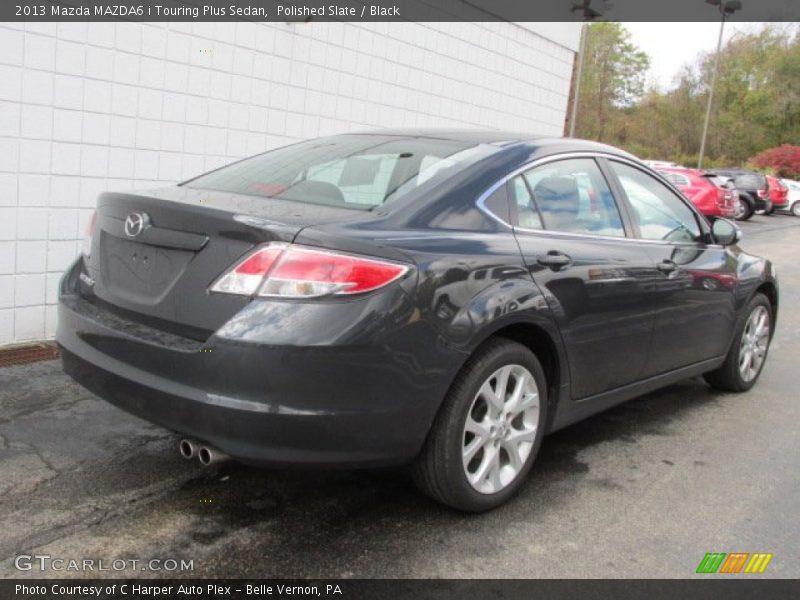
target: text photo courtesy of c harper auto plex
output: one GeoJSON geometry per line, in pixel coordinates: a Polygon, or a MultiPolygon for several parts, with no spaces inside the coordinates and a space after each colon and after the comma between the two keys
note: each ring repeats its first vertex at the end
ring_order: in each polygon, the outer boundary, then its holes
{"type": "Polygon", "coordinates": [[[800,6],[783,0],[541,0],[225,0],[18,0],[0,6],[0,521],[0,597],[21,600],[152,598],[235,600],[276,598],[553,598],[796,597],[800,592],[800,415],[794,365],[800,353],[800,263],[800,6]]]}

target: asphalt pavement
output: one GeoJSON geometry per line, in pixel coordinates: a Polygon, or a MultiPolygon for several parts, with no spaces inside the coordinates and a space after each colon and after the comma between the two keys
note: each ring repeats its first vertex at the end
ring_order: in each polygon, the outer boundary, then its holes
{"type": "Polygon", "coordinates": [[[308,472],[261,470],[232,463],[207,469],[179,457],[178,437],[107,405],[63,375],[56,360],[0,370],[0,577],[180,576],[185,577],[455,577],[460,578],[691,577],[706,552],[768,552],[774,555],[762,577],[800,578],[800,391],[798,361],[800,354],[800,261],[800,217],[758,215],[744,225],[743,249],[773,259],[779,271],[781,303],[777,330],[761,380],[752,391],[741,395],[717,393],[696,378],[634,400],[548,437],[523,491],[509,504],[485,515],[463,515],[438,505],[415,491],[404,470],[308,472]],[[92,571],[18,569],[13,564],[20,554],[68,560],[127,561],[124,570],[92,571]],[[170,559],[192,561],[193,570],[167,571],[170,559]]]}

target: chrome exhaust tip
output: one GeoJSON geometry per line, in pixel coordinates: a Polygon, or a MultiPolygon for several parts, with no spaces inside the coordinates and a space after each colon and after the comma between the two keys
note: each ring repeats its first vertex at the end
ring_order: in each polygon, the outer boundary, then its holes
{"type": "Polygon", "coordinates": [[[189,439],[182,439],[179,444],[179,451],[182,457],[186,459],[191,459],[197,456],[199,447],[196,444],[196,443],[189,439]]]}
{"type": "Polygon", "coordinates": [[[231,458],[226,454],[212,447],[206,446],[201,446],[197,452],[198,459],[203,466],[209,466],[227,461],[231,458]]]}

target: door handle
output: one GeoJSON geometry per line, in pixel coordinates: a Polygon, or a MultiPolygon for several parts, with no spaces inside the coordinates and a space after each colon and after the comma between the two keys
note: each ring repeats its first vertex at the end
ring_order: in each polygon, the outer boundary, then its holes
{"type": "Polygon", "coordinates": [[[667,274],[671,273],[677,269],[677,264],[671,260],[666,259],[657,264],[657,269],[661,272],[667,274]]]}
{"type": "Polygon", "coordinates": [[[562,269],[568,266],[572,263],[571,257],[566,254],[556,251],[550,251],[545,255],[537,256],[537,263],[543,266],[546,266],[554,270],[562,269]]]}

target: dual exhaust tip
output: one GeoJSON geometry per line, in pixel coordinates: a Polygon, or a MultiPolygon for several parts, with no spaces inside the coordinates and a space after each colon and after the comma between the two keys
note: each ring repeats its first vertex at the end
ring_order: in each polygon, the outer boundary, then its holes
{"type": "Polygon", "coordinates": [[[203,466],[210,466],[228,461],[231,458],[226,454],[215,448],[184,437],[179,444],[179,453],[187,460],[197,458],[203,466]]]}

